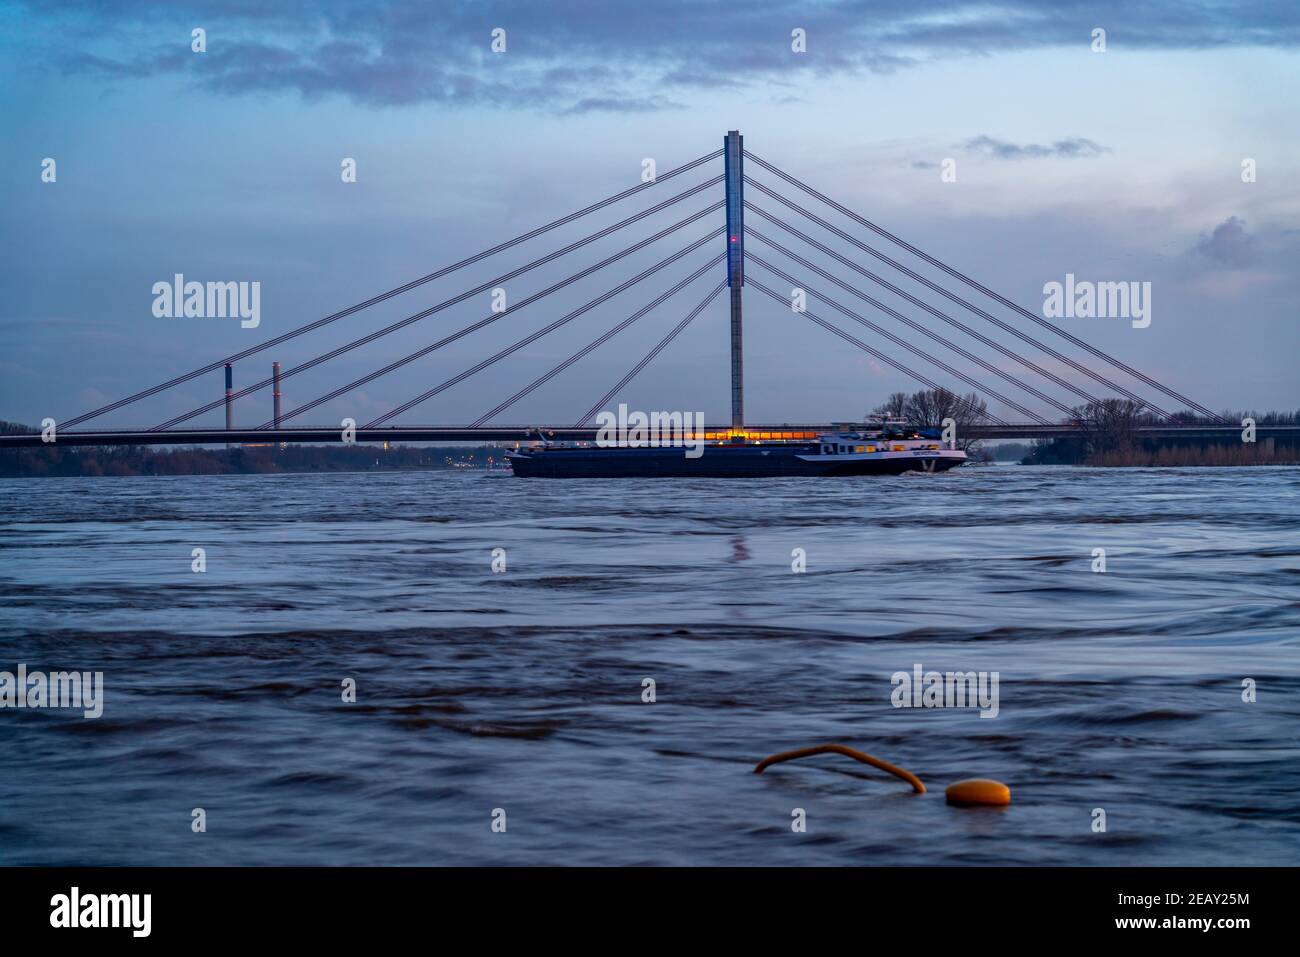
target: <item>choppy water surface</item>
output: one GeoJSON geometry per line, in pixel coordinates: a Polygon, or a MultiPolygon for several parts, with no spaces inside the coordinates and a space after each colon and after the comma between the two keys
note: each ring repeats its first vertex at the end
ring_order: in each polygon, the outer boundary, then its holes
{"type": "Polygon", "coordinates": [[[26,864],[662,863],[667,864],[1298,864],[1300,856],[1300,473],[1286,469],[1101,470],[1006,467],[960,469],[950,475],[767,481],[533,481],[482,472],[0,481],[0,668],[103,670],[106,712],[97,721],[62,711],[0,710],[0,862],[26,864]],[[892,708],[890,675],[919,663],[927,670],[999,671],[1000,713],[892,708]],[[915,771],[932,791],[916,798],[902,782],[835,756],[750,773],[755,760],[771,752],[832,740],[855,746],[915,771]],[[973,775],[1009,783],[1016,799],[1005,811],[946,807],[944,786],[973,775]],[[807,810],[808,833],[791,833],[792,808],[807,810]],[[192,548],[207,549],[207,573],[191,572],[192,548]],[[207,834],[190,832],[194,807],[207,810],[207,834]],[[341,702],[340,683],[355,678],[358,703],[341,702]],[[490,831],[493,808],[506,809],[507,833],[490,831]],[[807,551],[807,573],[791,573],[793,549],[807,551]],[[1242,678],[1258,682],[1258,701],[1242,702],[1242,678]],[[1092,833],[1093,808],[1106,809],[1107,833],[1092,833]],[[493,574],[491,551],[506,548],[507,571],[493,574]],[[1107,573],[1091,572],[1094,548],[1106,549],[1107,573]],[[657,703],[641,702],[645,677],[657,682],[657,703]]]}

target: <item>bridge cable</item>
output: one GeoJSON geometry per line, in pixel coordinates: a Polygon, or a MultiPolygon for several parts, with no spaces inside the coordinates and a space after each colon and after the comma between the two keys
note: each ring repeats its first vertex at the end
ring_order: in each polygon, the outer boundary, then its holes
{"type": "MultiPolygon", "coordinates": [[[[805,311],[801,315],[898,370],[936,391],[951,392],[923,375],[869,346],[857,338],[809,312],[805,311]]],[[[1008,426],[1009,424],[994,416],[985,409],[979,409],[965,400],[960,400],[967,410],[985,418],[996,425],[1008,426]]],[[[788,305],[788,298],[771,290],[758,281],[747,277],[747,283],[784,305],[788,305]]]]}
{"type": "Polygon", "coordinates": [[[775,249],[802,266],[814,272],[920,333],[944,345],[964,358],[1026,391],[1068,415],[1073,415],[1073,410],[1020,379],[994,366],[943,336],[936,333],[823,270],[796,253],[747,226],[745,230],[746,234],[775,249]]]}
{"type": "MultiPolygon", "coordinates": [[[[595,233],[560,248],[532,262],[496,277],[472,289],[314,358],[285,372],[282,377],[299,373],[391,333],[411,324],[482,293],[502,283],[550,262],[576,249],[596,241],[628,225],[662,210],[719,182],[723,177],[719,176],[595,233]]],[[[205,404],[155,426],[154,431],[167,429],[225,404],[226,398],[220,397],[205,404]]],[[[272,377],[246,387],[232,394],[230,402],[260,390],[275,382],[272,377]]]]}
{"type": "Polygon", "coordinates": [[[893,259],[837,228],[822,218],[746,176],[745,181],[767,195],[822,226],[841,238],[886,263],[948,299],[958,304],[1020,339],[1035,346],[1060,361],[1101,383],[1106,385],[1122,395],[1166,417],[1170,414],[1105,377],[1091,370],[1051,347],[1030,337],[1014,327],[1002,321],[965,299],[952,293],[893,259]]]}
{"type": "Polygon", "coordinates": [[[725,150],[719,149],[681,166],[660,174],[653,180],[641,183],[589,206],[455,263],[328,316],[290,331],[258,345],[209,364],[150,388],[63,422],[60,427],[66,429],[193,379],[230,363],[236,362],[408,291],[423,284],[440,278],[617,202],[658,183],[686,172],[720,157],[725,150]]]}
{"type": "MultiPolygon", "coordinates": [[[[588,267],[521,301],[503,312],[496,312],[430,345],[420,349],[348,383],[281,416],[281,421],[297,416],[444,347],[521,309],[533,304],[547,296],[576,282],[719,209],[723,204],[719,203],[707,208],[628,247],[599,263],[588,267]]],[[[273,419],[257,427],[261,429],[272,428],[276,424],[273,419]]],[[[288,372],[299,372],[302,367],[296,367],[288,372]]]]}
{"type": "MultiPolygon", "coordinates": [[[[861,349],[871,355],[934,390],[951,392],[930,379],[875,349],[848,333],[808,311],[803,311],[801,315],[861,349]]],[[[789,301],[787,297],[770,289],[757,280],[747,276],[745,285],[751,285],[788,308],[789,301]]],[[[965,403],[970,411],[982,416],[997,425],[1009,425],[985,410],[980,410],[969,403],[965,403]]]]}
{"type": "Polygon", "coordinates": [[[366,424],[363,428],[375,428],[416,406],[500,360],[619,294],[647,277],[668,266],[709,242],[725,234],[725,227],[718,227],[678,252],[664,259],[584,305],[457,375],[401,405],[382,416],[366,424]]]}
{"type": "Polygon", "coordinates": [[[728,254],[724,251],[679,283],[591,342],[505,401],[470,424],[467,428],[477,428],[535,390],[549,380],[572,365],[628,327],[708,271],[721,263],[728,254]]]}
{"type": "Polygon", "coordinates": [[[607,404],[619,391],[625,387],[685,329],[728,285],[724,279],[697,306],[646,355],[634,365],[632,369],[584,415],[572,428],[581,428],[607,404]]]}
{"type": "Polygon", "coordinates": [[[951,267],[838,203],[816,190],[746,150],[744,155],[768,171],[813,196],[872,231],[905,249],[932,265],[1038,324],[1051,329],[1080,348],[1128,373],[1151,387],[1218,421],[1219,416],[1204,407],[1062,329],[1058,326],[1013,302],[968,276],[951,267]]]}
{"type": "MultiPolygon", "coordinates": [[[[760,208],[746,201],[745,205],[748,209],[851,269],[868,278],[937,318],[962,331],[1001,354],[1042,375],[1049,380],[1088,401],[1096,403],[1098,399],[1030,360],[984,336],[972,327],[938,310],[899,287],[863,267],[792,226],[760,208]]],[[[755,232],[755,236],[769,245],[782,249],[776,243],[755,232]]],[[[1055,406],[1073,417],[1075,410],[1053,402],[1055,406]]]]}
{"type": "Polygon", "coordinates": [[[805,290],[843,314],[932,364],[955,376],[977,390],[999,400],[1008,406],[1044,425],[1049,424],[1045,419],[1011,399],[971,378],[942,360],[935,357],[819,292],[808,287],[780,269],[770,264],[753,253],[748,253],[746,257],[781,278],[805,290]]]}

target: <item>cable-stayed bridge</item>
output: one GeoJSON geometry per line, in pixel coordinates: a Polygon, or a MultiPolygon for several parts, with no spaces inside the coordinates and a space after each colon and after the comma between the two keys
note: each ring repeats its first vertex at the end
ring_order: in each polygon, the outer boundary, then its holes
{"type": "MultiPolygon", "coordinates": [[[[735,130],[725,136],[723,148],[457,262],[336,312],[66,420],[46,420],[41,433],[0,436],[0,448],[44,445],[148,445],[307,442],[457,441],[595,438],[594,419],[726,291],[729,299],[731,420],[708,428],[709,438],[811,438],[830,423],[755,424],[745,421],[743,306],[746,285],[825,331],[836,348],[853,348],[930,389],[972,392],[1012,418],[979,409],[963,430],[968,438],[1048,438],[1082,433],[1074,407],[1116,398],[1142,405],[1141,435],[1236,440],[1241,423],[1222,422],[1209,409],[984,285],[749,151],[735,130]],[[709,175],[721,160],[722,170],[607,226],[400,319],[284,369],[274,362],[271,376],[235,390],[232,370],[243,361],[348,319],[382,303],[481,264],[501,263],[500,254],[618,204],[673,191],[676,179],[697,170],[709,175]],[[350,427],[302,425],[303,417],[489,327],[509,324],[520,312],[592,277],[614,276],[614,266],[642,252],[665,252],[658,260],[531,333],[363,423],[351,420],[350,427]],[[516,302],[403,355],[287,410],[281,408],[283,382],[419,323],[434,327],[440,314],[606,239],[621,248],[516,302]],[[402,425],[430,401],[586,314],[615,310],[623,319],[463,427],[402,425]],[[527,419],[524,399],[667,302],[682,318],[570,424],[502,425],[527,419]],[[87,423],[224,370],[225,393],[146,429],[86,428],[87,423]],[[275,414],[256,426],[235,428],[235,402],[270,388],[275,414]],[[652,218],[685,215],[634,242],[632,227],[652,218]],[[661,292],[655,282],[678,264],[694,270],[661,292]],[[957,332],[999,356],[993,363],[952,338],[957,332]],[[227,427],[199,426],[195,420],[224,407],[227,427]]],[[[1300,427],[1260,425],[1260,436],[1295,435],[1300,427]]]]}

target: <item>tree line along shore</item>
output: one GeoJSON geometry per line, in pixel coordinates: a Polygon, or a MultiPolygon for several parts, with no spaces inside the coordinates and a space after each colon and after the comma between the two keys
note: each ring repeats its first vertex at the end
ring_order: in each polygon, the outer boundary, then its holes
{"type": "Polygon", "coordinates": [[[1166,419],[1145,411],[1141,404],[1125,399],[1105,399],[1073,408],[1069,421],[1078,426],[1082,435],[1055,439],[993,444],[959,438],[968,427],[984,420],[988,404],[973,392],[962,396],[944,389],[929,389],[912,393],[896,392],[871,411],[873,415],[902,419],[918,427],[941,428],[946,418],[955,421],[958,443],[974,461],[1017,461],[1026,465],[1061,464],[1107,467],[1147,467],[1283,465],[1300,465],[1300,448],[1294,439],[1266,439],[1231,443],[1193,438],[1145,438],[1137,430],[1142,425],[1167,424],[1188,425],[1239,424],[1251,418],[1256,426],[1300,424],[1300,412],[1253,412],[1224,410],[1219,421],[1190,413],[1178,413],[1166,419]]]}

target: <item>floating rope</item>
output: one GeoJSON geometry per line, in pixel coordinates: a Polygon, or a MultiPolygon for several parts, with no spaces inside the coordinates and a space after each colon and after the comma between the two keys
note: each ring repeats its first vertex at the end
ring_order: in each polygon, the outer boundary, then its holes
{"type": "Polygon", "coordinates": [[[779,753],[764,759],[755,766],[754,773],[760,774],[771,765],[799,758],[825,753],[835,753],[844,755],[892,774],[910,783],[915,793],[922,794],[926,793],[926,788],[922,781],[908,771],[847,746],[836,744],[825,744],[816,746],[779,753]]]}

